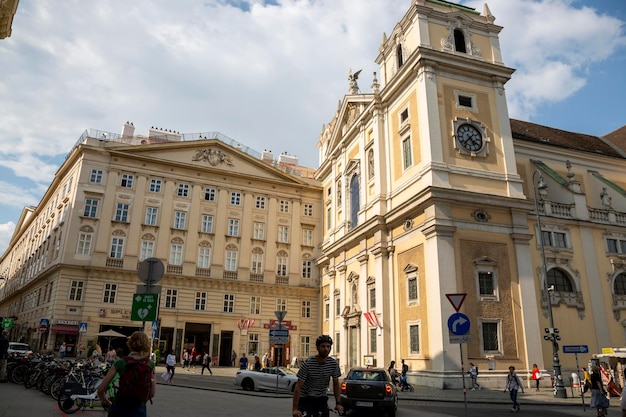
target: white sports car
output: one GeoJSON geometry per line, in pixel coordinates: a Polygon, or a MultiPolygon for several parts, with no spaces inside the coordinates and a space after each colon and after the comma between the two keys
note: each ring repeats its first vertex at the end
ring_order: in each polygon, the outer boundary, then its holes
{"type": "Polygon", "coordinates": [[[278,377],[276,371],[277,367],[265,367],[261,371],[245,370],[238,370],[235,379],[234,384],[248,391],[259,390],[276,391],[278,387],[278,392],[293,392],[297,379],[296,372],[284,367],[278,367],[278,377]]]}

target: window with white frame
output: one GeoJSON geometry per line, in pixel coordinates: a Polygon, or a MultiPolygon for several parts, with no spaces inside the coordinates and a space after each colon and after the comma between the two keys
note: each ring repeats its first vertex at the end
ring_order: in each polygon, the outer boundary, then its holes
{"type": "Polygon", "coordinates": [[[232,272],[237,271],[237,269],[238,251],[234,249],[227,249],[225,253],[225,257],[224,268],[227,271],[232,272]]]}
{"type": "Polygon", "coordinates": [[[409,343],[409,354],[420,354],[420,323],[408,323],[409,343]]]}
{"type": "Polygon", "coordinates": [[[341,346],[340,348],[341,334],[340,332],[336,332],[335,334],[334,343],[334,349],[336,352],[340,352],[341,346]]]}
{"type": "Polygon", "coordinates": [[[259,333],[249,332],[248,335],[247,344],[247,348],[246,352],[252,357],[259,354],[259,333]]]}
{"type": "Polygon", "coordinates": [[[146,225],[155,226],[157,225],[158,215],[158,208],[156,207],[146,207],[146,210],[144,224],[146,225]]]}
{"type": "Polygon", "coordinates": [[[376,289],[374,284],[369,284],[367,288],[368,292],[368,300],[369,310],[375,310],[376,308],[376,289]]]}
{"type": "Polygon", "coordinates": [[[133,185],[134,175],[125,173],[121,175],[120,184],[120,186],[124,188],[128,188],[132,189],[133,185]]]}
{"type": "Polygon", "coordinates": [[[233,237],[239,236],[239,220],[230,218],[228,220],[228,226],[227,235],[230,236],[235,236],[233,237]]]}
{"type": "Polygon", "coordinates": [[[165,304],[165,308],[176,308],[177,304],[177,289],[166,289],[165,304]]]}
{"type": "Polygon", "coordinates": [[[241,205],[242,198],[242,194],[239,192],[231,192],[230,195],[230,204],[238,206],[241,205]]]}
{"type": "Polygon", "coordinates": [[[199,291],[195,291],[195,296],[194,309],[198,311],[206,311],[207,293],[205,292],[199,291]]]}
{"type": "Polygon", "coordinates": [[[155,193],[159,193],[161,192],[162,184],[162,180],[160,179],[151,178],[149,184],[149,192],[155,193]]]}
{"type": "Polygon", "coordinates": [[[303,212],[304,216],[308,216],[309,217],[313,216],[313,204],[307,203],[306,202],[303,206],[303,212]]]}
{"type": "Polygon", "coordinates": [[[286,200],[280,200],[279,203],[279,212],[284,213],[289,213],[290,211],[290,201],[286,200]]]}
{"type": "Polygon", "coordinates": [[[277,267],[276,272],[278,276],[280,276],[284,277],[288,275],[288,255],[284,252],[280,252],[277,256],[277,267]]]}
{"type": "Polygon", "coordinates": [[[419,299],[418,282],[418,275],[416,271],[407,275],[407,296],[408,304],[414,304],[418,303],[419,299]]]}
{"type": "Polygon", "coordinates": [[[90,255],[91,249],[91,245],[93,238],[93,233],[80,232],[78,236],[77,250],[76,253],[78,255],[90,255]]]}
{"type": "Polygon", "coordinates": [[[200,268],[209,268],[210,266],[211,252],[211,248],[209,247],[203,247],[203,246],[198,248],[198,257],[197,266],[200,268]]]}
{"type": "Polygon", "coordinates": [[[103,297],[102,302],[111,304],[115,303],[116,294],[117,290],[117,284],[110,283],[106,283],[104,286],[103,297]]]}
{"type": "Polygon", "coordinates": [[[620,273],[614,278],[613,287],[613,293],[617,295],[626,295],[626,274],[624,273],[620,273]]]}
{"type": "Polygon", "coordinates": [[[266,197],[264,196],[256,196],[255,203],[255,208],[258,209],[264,210],[266,207],[266,197]]]}
{"type": "Polygon", "coordinates": [[[250,299],[250,314],[255,315],[259,315],[261,312],[261,297],[259,296],[251,296],[250,299]]]}
{"type": "Polygon", "coordinates": [[[313,229],[303,228],[302,231],[302,244],[305,246],[313,246],[313,229]]]}
{"type": "Polygon", "coordinates": [[[371,328],[369,329],[370,353],[376,353],[377,351],[377,328],[371,328]]]}
{"type": "Polygon", "coordinates": [[[190,185],[186,183],[179,183],[177,187],[177,194],[175,194],[179,197],[189,197],[190,185]]]}
{"type": "Polygon", "coordinates": [[[85,206],[84,211],[83,213],[84,217],[96,218],[97,214],[97,210],[99,202],[99,199],[90,198],[86,198],[88,199],[85,199],[85,206]]]}
{"type": "Polygon", "coordinates": [[[260,248],[256,248],[252,250],[251,263],[251,273],[259,275],[263,273],[263,256],[264,256],[263,252],[260,248]]]}
{"type": "Polygon", "coordinates": [[[313,262],[309,259],[303,259],[302,262],[302,278],[307,279],[308,279],[312,278],[312,274],[313,262]]]}
{"type": "Polygon", "coordinates": [[[129,206],[129,204],[123,203],[117,203],[116,208],[115,216],[114,220],[120,222],[128,222],[129,206]]]}
{"type": "Polygon", "coordinates": [[[171,244],[170,246],[169,263],[171,265],[182,265],[183,261],[182,263],[183,245],[181,244],[171,244]]]}
{"type": "Polygon", "coordinates": [[[228,313],[233,313],[234,309],[235,295],[231,294],[226,294],[224,295],[223,304],[223,312],[228,313]]]}
{"type": "Polygon", "coordinates": [[[212,233],[213,231],[213,216],[209,215],[202,215],[201,220],[201,232],[204,233],[212,233]]]}
{"type": "Polygon", "coordinates": [[[341,301],[339,296],[335,296],[335,314],[338,318],[341,314],[341,301]]]}
{"type": "Polygon", "coordinates": [[[626,238],[619,236],[615,235],[605,236],[606,248],[606,252],[612,254],[626,254],[626,238]]]}
{"type": "Polygon", "coordinates": [[[276,301],[276,311],[287,311],[287,300],[283,298],[277,298],[276,301]]]}
{"type": "Polygon", "coordinates": [[[330,302],[327,300],[324,305],[324,318],[325,320],[329,320],[330,316],[330,302]]]}
{"type": "Polygon", "coordinates": [[[258,240],[265,240],[265,235],[264,231],[265,227],[265,223],[257,222],[253,222],[253,239],[258,240]]]}
{"type": "Polygon", "coordinates": [[[562,232],[542,230],[541,234],[544,247],[567,248],[567,244],[566,233],[562,232]]]}
{"type": "Polygon", "coordinates": [[[70,284],[69,299],[71,301],[81,301],[82,299],[83,290],[84,286],[84,281],[72,280],[70,284]]]}
{"type": "Polygon", "coordinates": [[[110,258],[121,259],[123,258],[124,237],[113,237],[111,241],[110,258]]]}
{"type": "Polygon", "coordinates": [[[102,183],[103,171],[98,169],[92,169],[91,171],[90,178],[89,182],[92,183],[98,184],[102,183]]]}
{"type": "Polygon", "coordinates": [[[495,271],[491,270],[478,270],[477,274],[478,294],[481,299],[493,299],[497,298],[497,284],[495,271]]]}
{"type": "Polygon", "coordinates": [[[277,241],[280,243],[289,243],[289,227],[287,226],[278,226],[278,232],[277,241]]]}
{"type": "Polygon", "coordinates": [[[154,241],[144,240],[141,241],[140,256],[140,261],[153,257],[154,253],[154,241]]]}
{"type": "Polygon", "coordinates": [[[173,228],[175,229],[184,230],[185,228],[186,218],[186,214],[188,213],[181,211],[175,211],[174,214],[173,228]]]}
{"type": "Polygon", "coordinates": [[[403,165],[403,169],[407,169],[413,165],[412,147],[411,140],[410,136],[402,139],[402,151],[403,165]]]}
{"type": "Polygon", "coordinates": [[[327,207],[326,212],[326,229],[328,230],[332,228],[332,207],[327,207]]]}
{"type": "Polygon", "coordinates": [[[500,320],[487,320],[483,319],[480,321],[482,344],[482,349],[484,354],[492,354],[496,353],[500,354],[502,353],[500,339],[501,339],[500,330],[500,320]]]}
{"type": "Polygon", "coordinates": [[[216,197],[217,191],[215,188],[209,187],[205,187],[204,194],[204,199],[207,201],[216,201],[216,197]]]}
{"type": "Polygon", "coordinates": [[[301,308],[301,317],[304,318],[311,318],[311,301],[305,301],[302,301],[301,308]]]}
{"type": "Polygon", "coordinates": [[[300,336],[300,358],[302,358],[302,360],[311,356],[311,337],[309,336],[300,336]]]}

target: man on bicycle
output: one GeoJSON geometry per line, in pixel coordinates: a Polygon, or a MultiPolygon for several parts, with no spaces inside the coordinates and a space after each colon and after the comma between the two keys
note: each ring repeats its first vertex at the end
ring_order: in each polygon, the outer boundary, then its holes
{"type": "Polygon", "coordinates": [[[299,370],[297,374],[298,380],[295,387],[293,396],[292,413],[293,417],[302,417],[304,411],[308,414],[318,413],[322,417],[328,417],[329,415],[327,391],[331,376],[333,380],[333,391],[335,399],[335,408],[341,416],[344,410],[341,404],[339,377],[341,374],[338,363],[334,358],[329,356],[333,342],[331,337],[327,335],[320,335],[316,341],[316,347],[319,353],[315,356],[312,356],[301,362],[299,370]]]}

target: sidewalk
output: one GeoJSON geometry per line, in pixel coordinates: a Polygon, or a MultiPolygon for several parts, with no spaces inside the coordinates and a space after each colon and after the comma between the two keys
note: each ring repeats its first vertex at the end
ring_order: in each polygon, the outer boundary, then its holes
{"type": "MultiPolygon", "coordinates": [[[[195,374],[177,365],[172,385],[209,390],[231,392],[245,392],[239,387],[234,385],[234,378],[238,369],[233,367],[212,367],[213,377],[205,371],[205,375],[200,375],[201,367],[196,367],[195,374]]],[[[399,401],[465,402],[465,397],[462,389],[451,389],[443,390],[427,387],[415,386],[415,392],[398,392],[399,401]]],[[[523,394],[520,390],[518,398],[521,404],[538,404],[583,407],[583,399],[579,396],[572,396],[572,391],[567,387],[568,398],[555,398],[551,388],[541,388],[539,392],[534,389],[526,389],[523,394]]],[[[505,404],[510,404],[509,393],[501,390],[482,389],[473,391],[467,388],[466,395],[468,403],[505,404]]],[[[246,392],[247,395],[268,396],[278,396],[273,392],[246,392]]],[[[160,376],[165,370],[165,366],[157,366],[158,384],[166,384],[160,376]]],[[[619,398],[613,397],[611,401],[611,408],[619,408],[619,398]]],[[[585,408],[589,408],[590,394],[586,394],[584,398],[585,408]]],[[[279,397],[291,397],[287,394],[278,394],[279,397]]]]}

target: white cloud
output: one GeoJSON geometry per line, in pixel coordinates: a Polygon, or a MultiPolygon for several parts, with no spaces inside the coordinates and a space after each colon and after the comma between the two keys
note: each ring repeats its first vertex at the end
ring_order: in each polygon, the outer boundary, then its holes
{"type": "Polygon", "coordinates": [[[0,257],[8,247],[11,238],[16,225],[14,222],[7,222],[9,223],[0,224],[0,257]]]}

